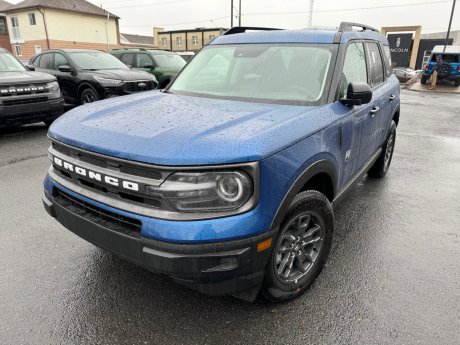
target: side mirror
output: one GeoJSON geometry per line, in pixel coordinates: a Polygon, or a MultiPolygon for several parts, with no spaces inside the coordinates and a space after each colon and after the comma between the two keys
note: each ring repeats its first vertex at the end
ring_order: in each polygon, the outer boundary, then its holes
{"type": "Polygon", "coordinates": [[[341,103],[348,106],[360,105],[369,103],[372,99],[372,95],[373,95],[371,87],[367,83],[357,82],[353,82],[348,85],[347,96],[339,100],[341,103]]]}
{"type": "Polygon", "coordinates": [[[72,72],[72,68],[70,66],[66,65],[61,65],[63,66],[59,66],[58,69],[61,72],[67,73],[71,73],[72,72]]]}
{"type": "Polygon", "coordinates": [[[146,63],[145,65],[144,63],[144,68],[147,69],[153,69],[155,68],[153,64],[151,63],[146,63]]]}
{"type": "Polygon", "coordinates": [[[30,64],[29,64],[25,67],[30,71],[35,71],[35,66],[34,66],[30,64]]]}

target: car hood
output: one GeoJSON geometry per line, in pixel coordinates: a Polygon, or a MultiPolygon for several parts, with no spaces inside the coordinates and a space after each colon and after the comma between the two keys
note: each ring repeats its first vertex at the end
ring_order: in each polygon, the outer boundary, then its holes
{"type": "Polygon", "coordinates": [[[118,79],[126,81],[130,81],[151,80],[155,78],[152,75],[146,72],[132,69],[125,69],[127,70],[119,69],[115,69],[111,70],[101,70],[91,71],[90,74],[98,76],[105,78],[114,79],[118,79]]]}
{"type": "Polygon", "coordinates": [[[76,108],[58,119],[50,128],[49,133],[50,138],[79,148],[114,157],[161,165],[194,165],[217,164],[256,161],[273,154],[297,141],[318,131],[329,123],[334,112],[330,110],[329,106],[313,107],[265,104],[194,97],[152,91],[97,102],[76,108]]]}
{"type": "Polygon", "coordinates": [[[22,71],[20,72],[0,72],[0,85],[11,84],[22,84],[43,83],[50,82],[56,80],[54,76],[45,73],[26,71],[22,71]]]}

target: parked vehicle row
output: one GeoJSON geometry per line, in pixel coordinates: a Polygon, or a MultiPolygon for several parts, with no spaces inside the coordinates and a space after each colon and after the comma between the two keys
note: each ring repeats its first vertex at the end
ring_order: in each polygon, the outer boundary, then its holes
{"type": "Polygon", "coordinates": [[[109,53],[94,50],[60,49],[49,50],[33,57],[30,62],[19,61],[8,51],[0,49],[0,126],[12,126],[42,121],[49,125],[56,118],[63,113],[64,104],[72,106],[85,104],[108,98],[132,94],[166,87],[187,62],[177,54],[170,51],[137,49],[114,50],[109,53]]]}

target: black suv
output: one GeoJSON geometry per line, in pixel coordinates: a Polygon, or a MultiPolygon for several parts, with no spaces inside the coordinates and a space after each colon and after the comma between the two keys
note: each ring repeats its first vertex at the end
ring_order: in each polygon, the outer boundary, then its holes
{"type": "Polygon", "coordinates": [[[37,122],[44,122],[49,125],[56,118],[62,114],[64,102],[56,78],[51,75],[29,71],[10,53],[7,50],[0,48],[0,127],[13,126],[37,122]]]}
{"type": "Polygon", "coordinates": [[[43,71],[54,75],[58,81],[66,103],[73,104],[84,104],[107,98],[156,89],[158,84],[154,76],[146,72],[133,70],[111,55],[102,51],[90,50],[61,49],[57,50],[50,50],[36,56],[30,61],[37,71],[43,71]]]}

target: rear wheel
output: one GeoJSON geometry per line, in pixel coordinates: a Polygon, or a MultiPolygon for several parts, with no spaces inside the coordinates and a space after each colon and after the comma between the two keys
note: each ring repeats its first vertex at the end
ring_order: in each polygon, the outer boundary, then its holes
{"type": "Polygon", "coordinates": [[[80,97],[80,102],[83,106],[83,104],[92,103],[99,100],[100,98],[96,90],[91,87],[88,87],[82,90],[80,97]]]}
{"type": "Polygon", "coordinates": [[[389,169],[393,154],[396,138],[396,122],[392,121],[389,134],[385,143],[382,148],[382,152],[377,160],[368,172],[368,176],[375,178],[382,178],[385,176],[389,169]]]}
{"type": "Polygon", "coordinates": [[[316,191],[306,191],[296,196],[282,224],[269,261],[267,265],[265,279],[262,291],[263,296],[267,299],[274,302],[281,302],[291,300],[307,290],[320,273],[327,259],[331,247],[334,224],[334,218],[331,203],[324,195],[316,191]]]}

